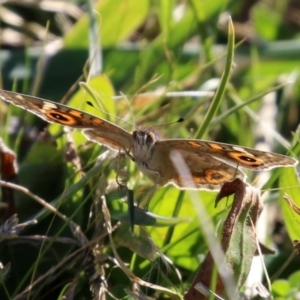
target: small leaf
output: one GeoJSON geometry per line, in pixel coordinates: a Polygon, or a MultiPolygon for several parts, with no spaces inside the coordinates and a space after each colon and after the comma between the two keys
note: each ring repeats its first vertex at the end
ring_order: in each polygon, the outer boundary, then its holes
{"type": "MultiPolygon", "coordinates": [[[[280,200],[285,195],[294,203],[294,207],[300,205],[300,200],[299,187],[299,180],[297,176],[295,168],[284,168],[280,177],[279,185],[280,191],[280,200]]],[[[281,210],[284,220],[284,222],[291,240],[299,239],[300,214],[299,216],[290,205],[290,204],[285,201],[280,201],[281,210]]]]}
{"type": "Polygon", "coordinates": [[[122,224],[117,230],[114,235],[114,239],[116,246],[122,246],[126,247],[130,249],[135,253],[139,255],[152,261],[155,259],[155,254],[158,250],[154,242],[147,232],[143,228],[139,226],[135,226],[133,235],[131,231],[129,224],[122,224]]]}
{"type": "MultiPolygon", "coordinates": [[[[263,205],[260,199],[258,190],[238,179],[225,183],[221,189],[216,199],[217,204],[221,199],[234,193],[234,198],[232,206],[224,224],[221,243],[224,254],[227,267],[227,275],[233,274],[236,284],[238,290],[242,285],[246,279],[250,270],[252,260],[257,248],[256,243],[256,238],[255,227],[259,216],[262,210],[263,205]]],[[[208,289],[211,288],[215,267],[215,263],[210,252],[209,252],[204,261],[189,290],[185,296],[185,300],[206,299],[204,295],[195,294],[194,287],[200,283],[208,289]]],[[[225,274],[223,273],[222,277],[218,276],[217,280],[214,284],[215,289],[211,291],[220,296],[224,296],[229,290],[224,281],[225,274]]],[[[216,267],[222,268],[220,265],[216,267]]],[[[221,271],[226,272],[226,270],[221,271]]]]}

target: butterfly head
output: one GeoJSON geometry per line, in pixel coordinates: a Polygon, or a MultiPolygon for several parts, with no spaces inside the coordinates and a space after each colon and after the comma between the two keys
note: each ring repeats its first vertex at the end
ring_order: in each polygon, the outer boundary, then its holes
{"type": "Polygon", "coordinates": [[[132,133],[134,141],[134,143],[140,146],[141,147],[145,146],[147,147],[151,147],[155,143],[157,139],[155,134],[153,132],[146,130],[137,130],[132,133]]]}
{"type": "Polygon", "coordinates": [[[157,140],[157,138],[154,132],[147,130],[137,130],[132,133],[134,145],[133,150],[133,155],[135,160],[137,164],[142,163],[148,159],[151,155],[151,151],[153,148],[157,140]]]}

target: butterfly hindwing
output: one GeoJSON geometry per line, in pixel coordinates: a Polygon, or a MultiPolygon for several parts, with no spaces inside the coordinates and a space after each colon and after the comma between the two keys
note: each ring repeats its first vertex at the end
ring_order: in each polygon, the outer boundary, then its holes
{"type": "Polygon", "coordinates": [[[231,181],[236,178],[239,178],[243,180],[246,178],[245,174],[236,166],[231,165],[224,161],[218,159],[214,159],[211,155],[205,153],[199,154],[194,152],[182,150],[173,150],[175,149],[165,147],[163,151],[158,148],[153,151],[152,155],[152,159],[150,164],[152,168],[159,168],[159,165],[155,162],[159,162],[163,161],[164,168],[160,168],[160,180],[159,184],[163,185],[169,183],[171,183],[178,187],[185,189],[196,189],[219,190],[224,183],[228,181],[231,181]],[[171,160],[171,152],[174,151],[180,155],[183,160],[188,171],[188,174],[185,173],[185,168],[180,165],[181,161],[171,160]]]}

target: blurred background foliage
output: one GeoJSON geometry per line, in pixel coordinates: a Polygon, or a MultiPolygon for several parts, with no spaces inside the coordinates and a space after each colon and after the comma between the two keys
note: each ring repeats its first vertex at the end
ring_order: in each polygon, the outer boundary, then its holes
{"type": "MultiPolygon", "coordinates": [[[[185,118],[183,123],[158,127],[158,131],[165,137],[190,138],[198,128],[211,102],[211,92],[217,88],[225,64],[227,35],[227,16],[231,15],[234,24],[237,44],[231,78],[215,119],[211,123],[202,138],[251,147],[260,143],[270,151],[296,156],[299,152],[297,128],[299,121],[300,2],[293,0],[270,1],[204,0],[177,0],[25,1],[1,1],[0,14],[0,40],[1,84],[4,89],[21,92],[64,103],[107,119],[130,131],[137,125],[148,127],[185,118]],[[87,105],[85,101],[90,101],[110,113],[110,116],[87,105]],[[80,80],[87,83],[86,89],[79,85],[80,80]],[[197,92],[195,97],[181,91],[197,92]],[[96,92],[97,97],[92,97],[87,90],[96,92]]],[[[92,253],[88,245],[76,241],[66,222],[21,192],[14,193],[15,211],[22,222],[36,218],[39,224],[24,229],[22,238],[2,241],[0,245],[0,261],[5,265],[10,262],[11,268],[0,289],[1,299],[20,299],[23,292],[31,299],[54,299],[66,292],[76,299],[91,299],[90,287],[107,289],[106,297],[128,298],[128,290],[133,290],[131,281],[117,265],[110,243],[100,220],[95,217],[99,208],[99,191],[106,190],[106,197],[113,224],[117,227],[113,235],[118,253],[133,273],[147,281],[167,288],[181,296],[186,290],[208,249],[193,206],[187,193],[170,186],[158,189],[152,194],[153,183],[139,173],[131,162],[113,159],[104,147],[87,142],[80,133],[75,132],[71,142],[56,124],[47,127],[50,133],[39,134],[48,124],[33,115],[0,102],[0,135],[8,146],[16,152],[19,165],[18,183],[57,207],[60,211],[79,225],[88,241],[97,238],[98,250],[92,253]],[[116,174],[129,182],[136,203],[144,204],[150,197],[149,214],[136,208],[136,216],[146,227],[135,226],[134,237],[130,233],[126,193],[115,188],[116,174]],[[28,296],[26,289],[32,282],[33,289],[28,296]],[[124,163],[130,176],[121,171],[124,163]],[[166,263],[163,254],[170,259],[166,263]]],[[[295,299],[299,288],[299,261],[293,253],[291,240],[297,239],[300,218],[283,202],[282,195],[286,192],[296,201],[300,198],[297,178],[293,170],[283,169],[275,172],[267,179],[260,175],[248,173],[248,181],[263,189],[266,215],[262,222],[264,244],[277,250],[276,255],[266,257],[267,271],[261,278],[271,277],[273,286],[271,293],[275,299],[295,299]]],[[[200,191],[199,195],[218,232],[230,207],[225,204],[214,208],[215,193],[200,191]]],[[[165,296],[148,288],[140,289],[150,297],[157,298],[165,296]]],[[[257,274],[251,290],[259,280],[257,274]]]]}

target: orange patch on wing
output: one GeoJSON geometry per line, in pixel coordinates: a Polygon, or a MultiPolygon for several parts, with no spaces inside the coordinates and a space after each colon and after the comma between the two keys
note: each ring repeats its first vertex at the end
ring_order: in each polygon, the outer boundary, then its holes
{"type": "Polygon", "coordinates": [[[193,182],[197,184],[203,184],[207,183],[207,182],[204,177],[194,176],[192,176],[193,182]]]}
{"type": "Polygon", "coordinates": [[[235,152],[231,151],[233,152],[227,152],[228,156],[233,158],[238,162],[244,165],[253,166],[251,167],[256,167],[260,166],[264,164],[263,160],[259,159],[252,155],[248,153],[239,152],[235,152]]]}
{"type": "Polygon", "coordinates": [[[217,150],[223,150],[223,147],[217,144],[213,143],[208,143],[208,144],[212,149],[217,150]]]}
{"type": "Polygon", "coordinates": [[[227,181],[229,181],[233,179],[232,174],[229,173],[223,170],[210,169],[206,169],[205,171],[204,169],[204,177],[207,182],[213,184],[218,184],[223,183],[227,181]]]}
{"type": "Polygon", "coordinates": [[[201,148],[202,146],[202,145],[196,142],[192,141],[188,141],[188,144],[194,147],[196,147],[201,148]]]}
{"type": "Polygon", "coordinates": [[[50,120],[52,120],[57,123],[64,125],[70,126],[74,125],[81,124],[81,120],[78,120],[78,118],[72,116],[72,115],[55,110],[47,110],[46,109],[45,114],[50,120]]]}
{"type": "Polygon", "coordinates": [[[70,110],[68,113],[73,116],[82,118],[82,112],[75,110],[70,110]]]}
{"type": "MultiPolygon", "coordinates": [[[[232,174],[229,173],[224,170],[218,169],[206,169],[202,172],[197,174],[198,173],[191,174],[191,180],[192,178],[194,184],[207,184],[218,185],[232,180],[233,178],[232,174]]],[[[173,177],[173,180],[181,185],[185,186],[189,186],[190,182],[190,177],[186,178],[177,175],[176,177],[173,177]]]]}
{"type": "Polygon", "coordinates": [[[105,122],[104,121],[98,118],[93,118],[92,120],[93,124],[101,125],[105,122]]]}

